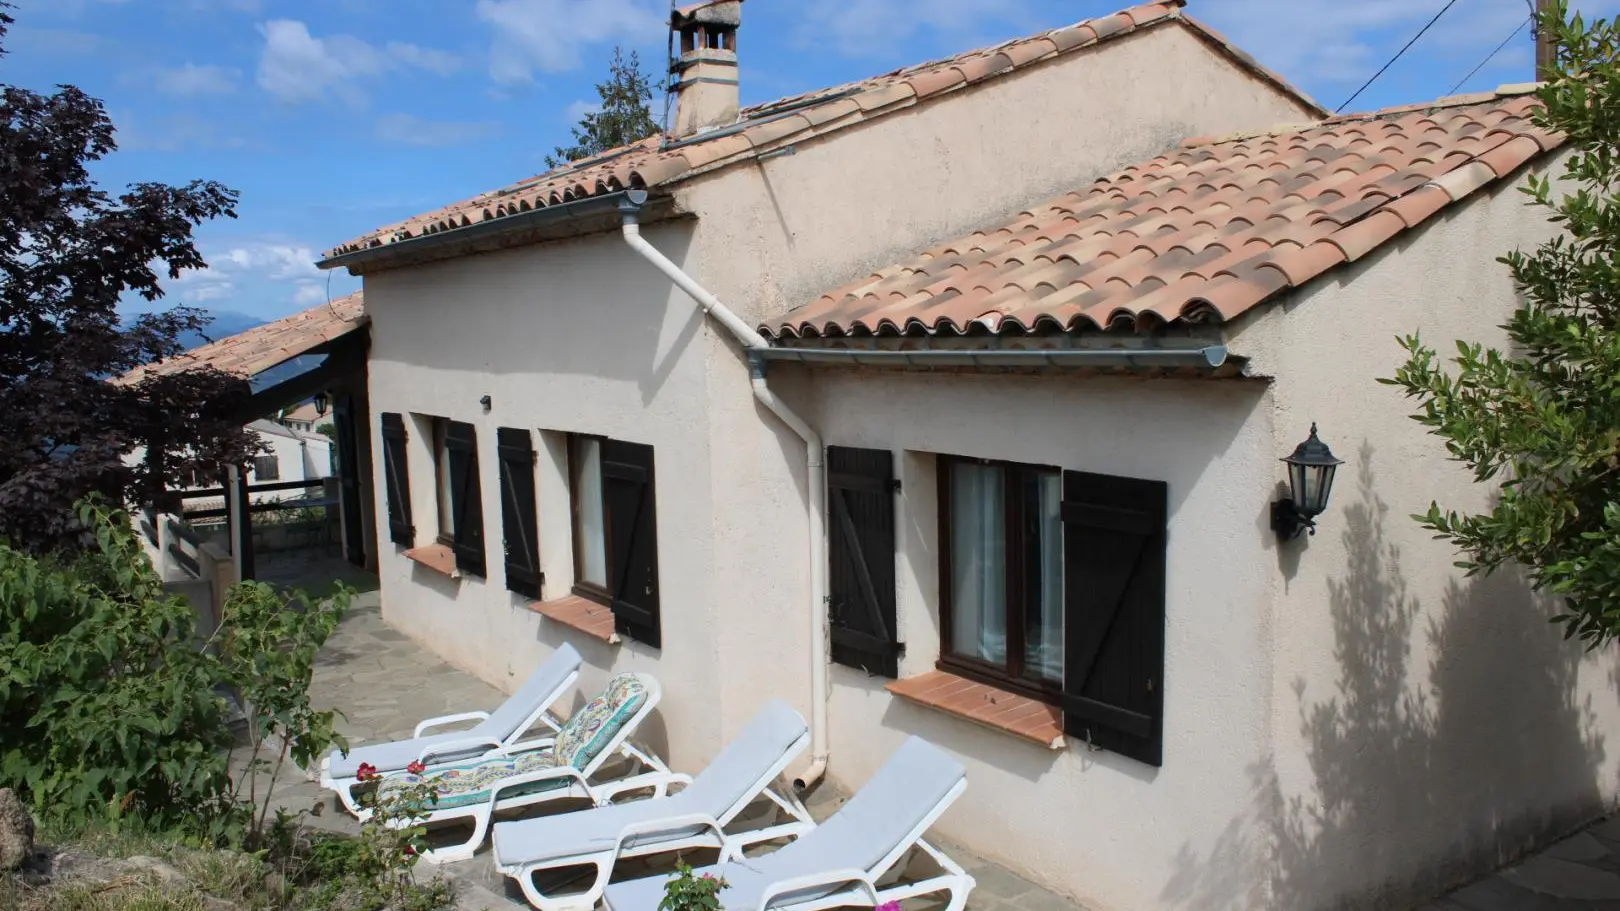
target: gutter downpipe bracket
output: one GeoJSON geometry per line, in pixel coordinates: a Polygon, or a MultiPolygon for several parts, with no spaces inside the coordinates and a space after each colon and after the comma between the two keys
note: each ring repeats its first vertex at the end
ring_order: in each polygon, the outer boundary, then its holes
{"type": "Polygon", "coordinates": [[[805,442],[807,458],[807,520],[809,537],[811,681],[811,758],[809,766],[795,778],[794,787],[801,792],[816,784],[825,774],[829,755],[827,724],[828,702],[828,631],[826,621],[825,457],[822,436],[774,394],[767,384],[767,352],[771,350],[766,340],[681,268],[643,238],[640,233],[639,214],[645,193],[638,197],[628,195],[619,201],[623,238],[628,245],[697,302],[705,314],[713,318],[740,342],[748,356],[751,385],[754,398],[805,442]]]}

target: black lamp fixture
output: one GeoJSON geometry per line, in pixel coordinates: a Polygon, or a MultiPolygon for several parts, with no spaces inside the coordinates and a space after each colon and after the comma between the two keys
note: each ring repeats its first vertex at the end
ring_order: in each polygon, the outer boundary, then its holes
{"type": "Polygon", "coordinates": [[[328,411],[330,403],[330,396],[325,390],[316,394],[313,398],[313,403],[318,416],[325,416],[328,411]]]}
{"type": "Polygon", "coordinates": [[[1313,536],[1315,531],[1315,517],[1325,511],[1337,467],[1342,463],[1318,437],[1316,423],[1312,423],[1309,437],[1296,448],[1292,455],[1282,460],[1288,467],[1290,498],[1272,503],[1271,526],[1282,540],[1291,540],[1307,529],[1313,536]]]}

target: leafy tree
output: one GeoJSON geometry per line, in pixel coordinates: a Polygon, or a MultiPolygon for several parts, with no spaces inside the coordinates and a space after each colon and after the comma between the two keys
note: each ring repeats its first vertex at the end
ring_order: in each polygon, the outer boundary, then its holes
{"type": "Polygon", "coordinates": [[[584,114],[579,125],[573,128],[574,145],[556,148],[553,155],[547,157],[547,166],[553,168],[635,142],[659,132],[659,125],[652,115],[649,103],[654,93],[655,85],[651,77],[642,70],[638,54],[632,51],[627,60],[619,47],[615,47],[609,79],[595,87],[601,102],[599,110],[584,114]]]}
{"type": "Polygon", "coordinates": [[[1516,563],[1525,567],[1535,589],[1561,596],[1565,610],[1556,620],[1593,648],[1620,635],[1620,71],[1615,64],[1620,35],[1611,21],[1570,18],[1564,1],[1540,19],[1558,46],[1556,66],[1537,96],[1536,125],[1568,136],[1562,179],[1575,189],[1556,197],[1549,177],[1532,177],[1523,191],[1563,232],[1530,252],[1516,251],[1500,258],[1511,270],[1523,302],[1505,326],[1512,343],[1507,352],[1461,341],[1449,368],[1415,335],[1401,340],[1410,357],[1389,382],[1421,403],[1415,418],[1444,440],[1452,458],[1470,466],[1479,482],[1499,480],[1499,498],[1490,510],[1469,515],[1435,505],[1415,519],[1458,547],[1465,558],[1457,564],[1473,575],[1516,563]]]}
{"type": "MultiPolygon", "coordinates": [[[[228,412],[247,392],[245,384],[217,371],[200,370],[124,384],[108,382],[138,366],[181,352],[181,333],[202,329],[208,321],[203,311],[182,306],[121,321],[116,308],[127,292],[153,302],[162,296],[161,278],[206,265],[191,239],[194,226],[218,216],[234,216],[236,193],[214,182],[196,181],[182,187],[140,182],[113,198],[91,180],[86,166],[115,150],[114,129],[101,103],[68,85],[46,95],[0,84],[0,536],[35,552],[81,540],[71,504],[92,491],[118,501],[149,500],[166,486],[176,486],[182,471],[244,461],[257,446],[228,412]],[[144,444],[155,456],[143,464],[125,465],[125,458],[144,444]]],[[[0,0],[0,41],[5,37],[11,4],[0,0]]]]}

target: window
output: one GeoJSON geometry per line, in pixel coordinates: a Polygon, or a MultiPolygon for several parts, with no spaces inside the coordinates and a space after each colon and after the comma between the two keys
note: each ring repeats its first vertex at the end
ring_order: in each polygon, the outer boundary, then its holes
{"type": "Polygon", "coordinates": [[[380,418],[382,444],[382,459],[390,541],[408,548],[414,544],[415,531],[412,521],[407,454],[406,446],[408,437],[403,416],[398,413],[381,413],[380,418]]]}
{"type": "Polygon", "coordinates": [[[612,607],[617,631],[656,648],[661,644],[653,446],[582,435],[569,436],[570,485],[574,528],[575,593],[612,607]]]}
{"type": "Polygon", "coordinates": [[[1061,473],[1057,469],[1002,463],[950,459],[943,461],[942,488],[944,622],[947,632],[943,662],[960,669],[1055,698],[1064,680],[1064,577],[1061,473]]]}
{"type": "Polygon", "coordinates": [[[1156,766],[1162,764],[1162,731],[1167,485],[1160,482],[996,461],[941,457],[938,463],[941,593],[941,669],[1061,707],[1064,732],[1076,739],[1156,766]]]}
{"type": "Polygon", "coordinates": [[[273,455],[255,456],[253,464],[253,473],[256,481],[267,482],[279,480],[279,463],[277,457],[273,455]]]}
{"type": "Polygon", "coordinates": [[[432,418],[432,431],[435,473],[435,488],[438,523],[438,543],[449,544],[453,543],[455,527],[452,500],[452,489],[449,450],[447,443],[449,421],[444,418],[432,418]]]}
{"type": "Polygon", "coordinates": [[[579,587],[588,593],[606,596],[608,583],[607,532],[601,466],[601,452],[603,439],[576,435],[570,438],[571,486],[573,501],[575,554],[575,576],[579,587]]]}

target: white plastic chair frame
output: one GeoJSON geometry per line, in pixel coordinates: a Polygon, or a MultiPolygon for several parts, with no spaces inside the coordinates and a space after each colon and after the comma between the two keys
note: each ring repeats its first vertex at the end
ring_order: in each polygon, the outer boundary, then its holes
{"type": "MultiPolygon", "coordinates": [[[[747,847],[782,838],[795,838],[815,828],[814,820],[790,786],[785,797],[772,787],[795,757],[810,745],[808,732],[796,740],[768,770],[752,783],[740,800],[719,817],[696,813],[630,824],[621,829],[611,847],[538,861],[495,866],[500,873],[516,879],[527,901],[540,911],[586,911],[595,907],[603,895],[618,860],[703,848],[720,850],[720,862],[742,857],[747,847]],[[534,883],[535,874],[546,870],[588,865],[595,868],[594,880],[588,890],[564,896],[547,896],[534,883]],[[768,798],[790,821],[728,835],[726,827],[761,796],[768,798]],[[678,833],[700,826],[700,831],[684,835],[678,833]]],[[[692,782],[692,776],[677,773],[670,777],[670,783],[684,787],[692,782]]]]}
{"type": "MultiPolygon", "coordinates": [[[[974,878],[942,852],[921,837],[963,792],[967,786],[964,780],[957,783],[909,833],[871,869],[838,869],[773,882],[763,890],[759,903],[753,908],[737,908],[732,911],[812,911],[848,907],[869,907],[926,895],[945,893],[950,897],[944,911],[964,911],[968,897],[976,884],[974,878]],[[913,882],[879,885],[892,875],[896,878],[905,871],[899,862],[908,858],[914,848],[927,854],[942,870],[941,874],[913,882]],[[800,900],[790,900],[793,893],[822,888],[833,888],[828,894],[800,900]]],[[[655,911],[648,909],[618,908],[607,904],[608,911],[655,911]]]]}
{"type": "MultiPolygon", "coordinates": [[[[661,701],[661,685],[649,674],[635,673],[648,694],[643,704],[582,770],[566,765],[519,774],[500,780],[492,787],[488,798],[478,803],[433,811],[424,819],[394,821],[393,827],[402,828],[418,824],[432,828],[448,821],[471,818],[475,830],[466,842],[428,850],[422,854],[422,860],[434,864],[448,863],[472,858],[483,842],[495,813],[565,798],[584,798],[599,806],[611,803],[620,794],[651,787],[655,798],[666,796],[669,785],[680,778],[657,756],[630,743],[629,738],[661,701]],[[627,776],[607,781],[592,782],[597,772],[615,756],[633,760],[641,770],[627,776]],[[566,781],[564,786],[503,798],[501,793],[527,785],[554,780],[566,781]]],[[[549,749],[554,746],[555,738],[547,738],[534,749],[549,749]]],[[[360,815],[361,822],[367,821],[372,813],[363,809],[360,815]]],[[[509,749],[503,755],[516,755],[524,751],[509,749]]]]}
{"type": "MultiPolygon", "coordinates": [[[[574,687],[580,673],[576,668],[564,678],[558,686],[544,697],[508,738],[474,737],[430,744],[418,754],[417,759],[431,772],[434,766],[478,761],[501,755],[522,753],[549,747],[563,723],[549,710],[563,695],[574,687]],[[521,740],[537,723],[549,729],[547,736],[521,740]]],[[[363,818],[364,811],[354,794],[355,787],[361,783],[356,775],[331,776],[329,753],[320,763],[320,786],[335,792],[344,808],[356,816],[363,818]]],[[[488,719],[492,713],[485,711],[473,711],[425,719],[417,723],[410,739],[420,738],[435,728],[472,721],[481,722],[488,719]]],[[[383,774],[396,773],[401,770],[387,770],[383,774]]]]}

